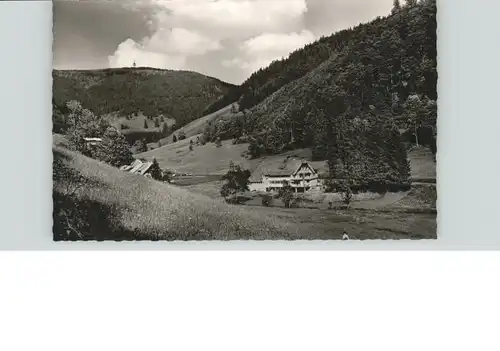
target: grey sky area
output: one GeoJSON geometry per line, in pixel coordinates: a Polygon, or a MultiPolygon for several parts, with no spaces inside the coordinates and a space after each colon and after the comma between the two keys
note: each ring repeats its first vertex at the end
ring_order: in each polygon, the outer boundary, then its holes
{"type": "Polygon", "coordinates": [[[56,0],[54,6],[54,69],[83,69],[132,66],[134,60],[137,65],[161,68],[191,70],[212,76],[228,82],[239,84],[257,69],[266,66],[273,60],[285,57],[291,52],[324,35],[388,14],[394,0],[101,0],[56,0]]]}

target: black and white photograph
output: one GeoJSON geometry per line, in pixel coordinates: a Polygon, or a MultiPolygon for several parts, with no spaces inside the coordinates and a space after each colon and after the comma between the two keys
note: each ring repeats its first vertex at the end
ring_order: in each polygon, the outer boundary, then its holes
{"type": "Polygon", "coordinates": [[[436,0],[54,0],[53,5],[52,135],[53,171],[53,241],[101,241],[358,240],[437,240],[437,186],[436,182],[438,93],[436,0]]]}

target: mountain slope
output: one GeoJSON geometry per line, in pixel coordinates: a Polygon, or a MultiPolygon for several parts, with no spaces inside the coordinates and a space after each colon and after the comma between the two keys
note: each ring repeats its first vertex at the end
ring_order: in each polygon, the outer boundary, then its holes
{"type": "Polygon", "coordinates": [[[68,100],[79,100],[84,107],[99,115],[110,115],[116,117],[131,117],[139,115],[149,117],[163,116],[174,120],[178,128],[201,116],[206,107],[216,101],[226,93],[234,86],[223,81],[194,72],[166,70],[147,68],[122,68],[118,69],[53,71],[53,98],[56,105],[63,106],[68,100]]]}
{"type": "Polygon", "coordinates": [[[267,96],[254,110],[258,114],[273,115],[276,119],[290,117],[298,113],[305,114],[315,106],[326,112],[331,105],[330,101],[341,92],[344,98],[344,102],[349,108],[367,112],[370,106],[374,106],[381,112],[391,111],[395,93],[400,102],[405,100],[411,93],[422,94],[435,100],[437,96],[436,47],[436,18],[435,5],[426,4],[383,19],[379,19],[359,27],[354,32],[348,45],[328,58],[315,68],[304,75],[267,96]]]}
{"type": "MultiPolygon", "coordinates": [[[[376,51],[366,45],[357,52],[355,47],[360,40],[371,39],[366,36],[381,36],[388,26],[395,28],[398,36],[392,38],[388,37],[384,39],[395,49],[393,40],[399,36],[405,43],[407,47],[412,46],[421,50],[420,55],[426,54],[435,66],[436,51],[436,0],[425,0],[413,7],[405,7],[398,12],[383,18],[379,17],[369,23],[361,24],[355,27],[339,31],[329,36],[324,37],[293,52],[286,58],[272,62],[268,67],[262,68],[255,72],[240,86],[234,88],[207,109],[206,113],[210,113],[239,99],[241,106],[245,109],[249,109],[263,101],[272,94],[288,84],[304,76],[335,55],[348,51],[353,55],[359,54],[366,56],[376,51]],[[421,23],[415,23],[415,19],[426,21],[423,28],[421,23]],[[412,43],[416,38],[418,43],[412,43]],[[422,38],[425,42],[422,46],[422,38]]],[[[429,79],[427,95],[435,100],[435,89],[433,79],[429,79]]]]}
{"type": "MultiPolygon", "coordinates": [[[[255,73],[249,81],[262,83],[244,89],[248,82],[243,83],[244,96],[272,85],[277,89],[268,90],[269,94],[259,94],[254,100],[245,102],[247,108],[251,106],[253,133],[268,130],[268,135],[272,131],[280,140],[281,145],[287,143],[292,129],[295,141],[311,143],[311,139],[321,126],[317,116],[323,114],[324,119],[330,120],[347,109],[352,109],[358,115],[366,114],[376,108],[375,113],[387,117],[397,117],[401,112],[402,105],[410,94],[421,94],[435,100],[437,96],[436,47],[436,11],[435,2],[430,1],[411,9],[406,9],[397,14],[361,25],[352,30],[333,35],[329,40],[333,40],[338,35],[349,38],[345,45],[339,47],[327,58],[310,70],[285,84],[271,84],[274,81],[287,82],[287,78],[279,80],[275,76],[286,76],[286,67],[290,65],[294,69],[301,67],[300,63],[294,63],[293,56],[281,63],[285,70],[280,73],[273,73],[272,65],[255,73]]],[[[312,58],[314,51],[304,48],[301,53],[312,58]]],[[[326,39],[316,42],[317,46],[326,39]]]]}
{"type": "Polygon", "coordinates": [[[121,171],[110,166],[55,145],[53,149],[54,159],[54,239],[59,240],[138,240],[183,240],[284,239],[306,237],[297,232],[296,228],[275,217],[261,214],[247,208],[228,205],[171,185],[121,171]]]}
{"type": "Polygon", "coordinates": [[[338,52],[344,48],[353,34],[352,30],[346,29],[329,36],[324,37],[293,52],[286,58],[274,61],[268,66],[260,69],[255,72],[239,86],[233,88],[223,97],[207,108],[206,113],[211,113],[227,105],[239,100],[243,109],[247,109],[254,106],[285,85],[303,76],[318,66],[332,55],[338,52]]]}
{"type": "MultiPolygon", "coordinates": [[[[251,145],[255,157],[264,154],[277,154],[289,149],[312,148],[314,159],[338,162],[339,152],[349,156],[355,155],[350,162],[355,168],[364,169],[357,177],[366,178],[361,174],[385,177],[392,182],[396,178],[402,181],[408,176],[405,153],[399,145],[404,139],[395,131],[409,128],[406,102],[416,98],[423,107],[415,114],[425,116],[425,123],[434,130],[436,126],[437,73],[436,66],[436,2],[431,0],[422,2],[411,8],[407,7],[395,14],[334,35],[328,39],[333,42],[335,37],[344,44],[331,47],[330,56],[307,72],[300,60],[290,58],[255,73],[250,79],[253,83],[243,83],[239,107],[250,108],[243,121],[218,119],[213,123],[216,127],[209,131],[211,141],[218,136],[224,139],[250,135],[251,145]],[[287,72],[297,72],[301,72],[296,79],[289,79],[287,72]]],[[[305,48],[299,54],[312,57],[315,50],[305,48]]],[[[428,140],[423,144],[430,145],[433,140],[428,140]]]]}

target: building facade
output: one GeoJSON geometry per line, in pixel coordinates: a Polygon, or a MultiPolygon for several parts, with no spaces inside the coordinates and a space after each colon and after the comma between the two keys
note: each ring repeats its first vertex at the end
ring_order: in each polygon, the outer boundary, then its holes
{"type": "Polygon", "coordinates": [[[94,147],[98,145],[102,142],[102,140],[101,138],[93,137],[85,137],[83,138],[85,143],[88,147],[94,147]]]}
{"type": "Polygon", "coordinates": [[[294,189],[296,193],[302,193],[310,191],[316,191],[321,190],[321,183],[318,174],[310,164],[306,161],[295,163],[296,167],[265,172],[259,176],[250,179],[249,187],[250,191],[275,192],[284,186],[285,180],[294,189]]]}

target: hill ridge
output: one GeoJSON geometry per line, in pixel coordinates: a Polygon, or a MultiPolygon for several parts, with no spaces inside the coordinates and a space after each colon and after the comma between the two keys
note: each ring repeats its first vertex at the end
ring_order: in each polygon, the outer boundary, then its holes
{"type": "Polygon", "coordinates": [[[183,70],[172,70],[138,67],[126,68],[107,68],[90,70],[52,70],[53,82],[53,103],[57,106],[63,106],[70,100],[78,101],[86,108],[101,116],[117,116],[121,118],[133,118],[141,113],[145,117],[153,118],[162,116],[174,120],[178,128],[200,117],[207,106],[216,101],[231,89],[234,85],[198,72],[183,70]]]}

